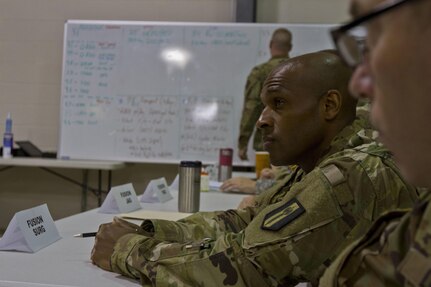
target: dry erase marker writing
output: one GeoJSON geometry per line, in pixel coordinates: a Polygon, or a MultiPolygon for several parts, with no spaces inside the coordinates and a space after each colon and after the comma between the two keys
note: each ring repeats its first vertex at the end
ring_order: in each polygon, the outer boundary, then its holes
{"type": "Polygon", "coordinates": [[[88,232],[90,233],[85,233],[75,234],[74,237],[92,237],[96,236],[97,232],[88,232]]]}

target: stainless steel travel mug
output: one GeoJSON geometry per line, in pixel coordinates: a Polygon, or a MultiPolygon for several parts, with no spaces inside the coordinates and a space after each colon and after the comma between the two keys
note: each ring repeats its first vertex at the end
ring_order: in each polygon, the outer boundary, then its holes
{"type": "Polygon", "coordinates": [[[202,163],[199,161],[181,161],[179,169],[179,187],[178,208],[179,212],[193,213],[199,211],[200,199],[200,180],[202,163]]]}

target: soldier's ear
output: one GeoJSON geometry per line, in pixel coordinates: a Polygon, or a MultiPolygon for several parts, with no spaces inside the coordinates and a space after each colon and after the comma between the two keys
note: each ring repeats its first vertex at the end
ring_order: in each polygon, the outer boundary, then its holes
{"type": "Polygon", "coordinates": [[[342,104],[342,98],[341,93],[337,90],[329,90],[322,96],[321,101],[321,105],[324,119],[329,121],[332,120],[337,117],[337,116],[340,112],[342,104]]]}

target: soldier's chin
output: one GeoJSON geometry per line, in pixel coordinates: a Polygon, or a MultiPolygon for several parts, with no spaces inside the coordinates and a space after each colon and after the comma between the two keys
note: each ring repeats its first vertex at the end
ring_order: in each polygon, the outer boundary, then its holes
{"type": "Polygon", "coordinates": [[[281,159],[280,158],[275,156],[271,156],[271,152],[270,155],[270,161],[271,165],[278,166],[280,166],[289,165],[285,163],[285,160],[281,159]]]}

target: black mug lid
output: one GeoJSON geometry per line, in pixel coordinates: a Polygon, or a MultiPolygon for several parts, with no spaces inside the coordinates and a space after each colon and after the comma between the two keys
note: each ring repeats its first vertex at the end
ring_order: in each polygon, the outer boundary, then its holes
{"type": "Polygon", "coordinates": [[[181,161],[180,163],[180,167],[197,167],[201,168],[202,164],[202,162],[200,161],[181,161]]]}

